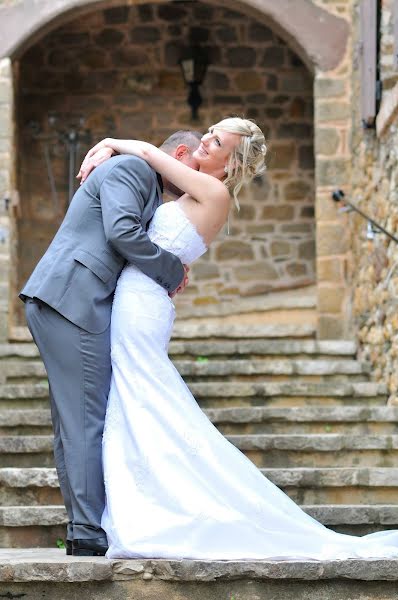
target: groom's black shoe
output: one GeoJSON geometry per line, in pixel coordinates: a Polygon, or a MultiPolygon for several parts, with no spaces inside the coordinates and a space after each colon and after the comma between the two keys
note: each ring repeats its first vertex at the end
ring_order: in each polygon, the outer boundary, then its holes
{"type": "Polygon", "coordinates": [[[73,543],[72,540],[66,540],[66,555],[72,555],[73,551],[72,547],[73,543]]]}
{"type": "Polygon", "coordinates": [[[85,539],[73,539],[72,552],[73,556],[104,556],[108,549],[108,545],[106,537],[97,537],[99,538],[85,539]]]}

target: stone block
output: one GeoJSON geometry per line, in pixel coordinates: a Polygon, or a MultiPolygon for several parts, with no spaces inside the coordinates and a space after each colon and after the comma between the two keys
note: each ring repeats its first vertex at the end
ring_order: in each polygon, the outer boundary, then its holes
{"type": "Polygon", "coordinates": [[[294,207],[290,205],[275,205],[273,206],[265,206],[262,211],[262,219],[266,220],[270,220],[285,221],[292,220],[294,216],[294,207]]]}
{"type": "Polygon", "coordinates": [[[324,315],[320,314],[318,322],[318,336],[320,340],[339,340],[344,338],[344,324],[341,314],[340,316],[336,315],[337,316],[324,315]]]}
{"type": "Polygon", "coordinates": [[[160,71],[158,74],[158,78],[157,87],[165,92],[166,91],[173,94],[181,92],[182,93],[186,90],[185,85],[180,73],[175,71],[160,71]]]}
{"type": "MultiPolygon", "coordinates": [[[[126,46],[118,48],[112,55],[113,66],[116,68],[126,68],[130,69],[133,67],[143,67],[148,64],[148,53],[140,49],[126,46]]],[[[92,55],[93,61],[91,65],[94,69],[97,59],[96,55],[97,51],[95,53],[89,52],[87,53],[92,55]]],[[[83,60],[87,60],[85,55],[83,60]]],[[[105,58],[99,57],[103,60],[105,58]]]]}
{"type": "Polygon", "coordinates": [[[318,310],[322,313],[340,313],[342,310],[345,298],[346,292],[346,288],[344,287],[335,285],[331,286],[325,286],[320,284],[318,288],[318,310]]]}
{"type": "Polygon", "coordinates": [[[174,4],[166,3],[168,4],[158,6],[157,12],[159,17],[160,18],[166,21],[170,21],[174,22],[184,18],[187,14],[185,7],[180,4],[172,3],[174,4]]]}
{"type": "Polygon", "coordinates": [[[286,57],[285,46],[272,46],[265,49],[261,61],[261,66],[267,68],[274,68],[278,69],[284,66],[286,57]]]}
{"type": "Polygon", "coordinates": [[[283,109],[280,107],[269,107],[265,109],[265,113],[268,118],[271,119],[277,119],[281,117],[281,116],[285,114],[283,109]]]}
{"type": "Polygon", "coordinates": [[[220,277],[220,272],[218,266],[211,263],[207,263],[199,262],[194,264],[192,268],[192,272],[194,276],[195,280],[212,279],[220,277]]]}
{"type": "Polygon", "coordinates": [[[236,42],[238,39],[237,34],[235,29],[230,26],[223,26],[218,28],[217,28],[215,32],[215,36],[216,40],[222,43],[222,44],[230,42],[236,42]]]}
{"type": "Polygon", "coordinates": [[[285,233],[293,234],[310,233],[313,231],[313,225],[309,223],[288,223],[290,224],[285,224],[281,225],[281,231],[285,233]]]}
{"type": "MultiPolygon", "coordinates": [[[[154,16],[154,6],[150,5],[140,5],[136,7],[140,21],[145,23],[150,22],[153,20],[154,16]]],[[[168,5],[168,8],[170,8],[170,5],[168,5]]]]}
{"type": "Polygon", "coordinates": [[[288,169],[291,167],[296,155],[296,146],[292,143],[273,143],[269,152],[270,159],[269,160],[269,169],[288,169]]]}
{"type": "Polygon", "coordinates": [[[266,94],[262,93],[257,93],[259,94],[252,94],[248,95],[246,99],[248,103],[256,104],[265,105],[268,100],[268,98],[266,94]]]}
{"type": "Polygon", "coordinates": [[[349,183],[350,171],[350,163],[348,159],[335,158],[337,159],[319,159],[317,162],[317,183],[321,186],[345,186],[349,183]]]}
{"type": "Polygon", "coordinates": [[[7,81],[1,80],[0,81],[0,104],[4,104],[11,105],[13,95],[11,83],[7,81]]]}
{"type": "Polygon", "coordinates": [[[306,264],[304,263],[294,261],[286,265],[286,271],[290,277],[300,277],[304,276],[308,274],[308,268],[306,264]]]}
{"type": "Polygon", "coordinates": [[[199,4],[193,3],[193,5],[190,9],[190,13],[195,19],[207,22],[211,22],[214,17],[214,8],[206,4],[199,4]]]}
{"type": "Polygon", "coordinates": [[[345,96],[346,90],[346,80],[342,79],[322,78],[316,78],[314,84],[314,93],[315,97],[320,98],[324,98],[340,96],[345,96]]]}
{"type": "Polygon", "coordinates": [[[344,283],[346,279],[346,259],[336,257],[331,258],[318,258],[317,265],[317,275],[319,281],[332,281],[338,283],[344,283]]]}
{"type": "Polygon", "coordinates": [[[338,214],[339,205],[332,200],[331,193],[327,194],[321,193],[316,196],[315,202],[317,218],[320,221],[336,221],[340,220],[343,224],[342,215],[338,214]]]}
{"type": "Polygon", "coordinates": [[[234,273],[236,277],[239,281],[243,281],[258,280],[262,281],[265,280],[265,282],[270,279],[273,280],[278,278],[278,274],[273,264],[266,261],[254,263],[240,267],[234,268],[234,273]]]}
{"type": "Polygon", "coordinates": [[[206,83],[210,89],[226,91],[230,88],[230,84],[229,79],[223,72],[219,71],[214,71],[210,68],[206,78],[206,83]]]}
{"type": "Polygon", "coordinates": [[[152,115],[148,113],[138,114],[122,114],[120,118],[120,124],[121,128],[126,134],[129,133],[129,135],[134,136],[134,132],[138,130],[142,131],[144,129],[150,129],[152,125],[152,115]]]}
{"type": "Polygon", "coordinates": [[[227,261],[231,260],[238,261],[245,261],[254,259],[253,251],[251,245],[247,243],[239,241],[231,240],[227,240],[216,247],[215,251],[215,255],[216,261],[227,261]]]}
{"type": "Polygon", "coordinates": [[[350,104],[343,102],[338,102],[329,102],[317,103],[315,117],[317,122],[344,120],[350,118],[350,104]]]}
{"type": "Polygon", "coordinates": [[[300,243],[298,249],[298,255],[300,259],[303,259],[310,260],[314,258],[316,254],[315,241],[313,240],[307,240],[307,241],[300,243]]]}
{"type": "MultiPolygon", "coordinates": [[[[83,51],[79,57],[79,66],[88,69],[102,69],[108,66],[107,57],[106,53],[97,47],[83,51]]],[[[128,51],[122,49],[113,55],[113,63],[116,68],[132,64],[127,61],[130,58],[134,59],[128,51]]]]}
{"type": "Polygon", "coordinates": [[[271,256],[275,257],[284,256],[289,256],[291,252],[291,246],[289,242],[280,240],[276,240],[271,242],[270,246],[270,250],[271,256]]]}
{"type": "Polygon", "coordinates": [[[340,136],[339,132],[335,129],[331,128],[317,128],[315,132],[315,148],[317,154],[326,155],[330,156],[336,153],[340,144],[340,136]]]}
{"type": "Polygon", "coordinates": [[[314,169],[315,164],[314,163],[314,148],[312,144],[308,145],[303,145],[299,147],[298,153],[298,157],[299,167],[304,170],[310,170],[314,169]]]}
{"type": "Polygon", "coordinates": [[[283,195],[284,199],[290,201],[303,201],[312,199],[313,193],[313,187],[308,183],[302,180],[294,180],[285,185],[283,195]]]}
{"type": "Polygon", "coordinates": [[[315,214],[315,210],[313,205],[309,206],[303,206],[300,211],[300,216],[304,218],[314,218],[315,214]]]}
{"type": "Polygon", "coordinates": [[[240,203],[240,209],[238,214],[237,217],[240,222],[241,218],[243,220],[250,221],[254,220],[255,216],[255,207],[251,205],[247,204],[244,204],[240,203]]]}
{"type": "Polygon", "coordinates": [[[128,22],[130,8],[127,6],[120,6],[104,10],[104,20],[106,24],[112,25],[119,24],[123,24],[128,22]]]}
{"type": "Polygon", "coordinates": [[[113,47],[120,44],[124,39],[124,34],[120,30],[111,28],[105,28],[94,38],[97,45],[102,46],[109,48],[115,48],[113,47]]]}
{"type": "Polygon", "coordinates": [[[12,117],[10,107],[7,105],[0,105],[0,131],[2,137],[7,137],[11,136],[12,132],[12,117]]]}
{"type": "Polygon", "coordinates": [[[317,240],[316,238],[318,256],[322,257],[323,256],[345,254],[348,249],[348,233],[342,224],[325,223],[319,222],[317,228],[317,240]]]}
{"type": "Polygon", "coordinates": [[[304,123],[300,123],[288,122],[280,125],[277,130],[277,134],[276,134],[278,138],[297,138],[301,141],[304,138],[311,138],[313,134],[313,129],[312,125],[304,123]]]}
{"type": "Polygon", "coordinates": [[[249,26],[248,35],[248,39],[251,41],[260,41],[258,42],[270,41],[274,39],[274,34],[270,28],[262,24],[254,22],[251,22],[249,26]]]}
{"type": "Polygon", "coordinates": [[[196,44],[200,44],[208,42],[209,38],[209,30],[208,28],[196,26],[197,27],[191,27],[189,31],[189,38],[191,43],[196,44]]]}
{"type": "Polygon", "coordinates": [[[234,67],[245,68],[251,68],[255,66],[256,60],[256,52],[253,48],[249,47],[245,47],[239,46],[240,47],[231,48],[227,49],[226,55],[229,66],[234,67]]]}
{"type": "Polygon", "coordinates": [[[288,93],[296,93],[303,94],[303,91],[306,90],[310,91],[312,88],[312,83],[311,78],[309,73],[304,71],[302,72],[297,72],[296,74],[284,75],[280,80],[280,91],[288,93]]]}
{"type": "Polygon", "coordinates": [[[130,34],[130,38],[132,43],[153,43],[159,41],[161,35],[158,27],[148,26],[137,26],[132,29],[130,34]]]}
{"type": "Polygon", "coordinates": [[[252,71],[247,71],[239,73],[235,77],[235,83],[238,89],[242,91],[249,92],[262,91],[265,87],[263,79],[260,74],[252,71]]]}

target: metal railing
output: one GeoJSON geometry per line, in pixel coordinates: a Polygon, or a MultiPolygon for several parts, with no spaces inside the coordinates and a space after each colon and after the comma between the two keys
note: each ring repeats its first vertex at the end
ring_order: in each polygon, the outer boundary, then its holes
{"type": "Polygon", "coordinates": [[[373,232],[379,232],[379,231],[383,233],[395,242],[398,243],[398,238],[388,231],[368,215],[351,202],[347,200],[343,191],[339,189],[332,191],[332,198],[335,203],[341,202],[345,204],[340,210],[349,212],[354,211],[360,215],[367,220],[368,224],[373,232]]]}

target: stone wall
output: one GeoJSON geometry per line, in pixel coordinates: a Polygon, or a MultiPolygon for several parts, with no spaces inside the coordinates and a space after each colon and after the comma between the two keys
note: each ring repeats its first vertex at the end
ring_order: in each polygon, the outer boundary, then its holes
{"type": "MultiPolygon", "coordinates": [[[[312,77],[296,55],[268,28],[236,12],[199,3],[181,3],[168,5],[126,6],[94,13],[69,23],[47,35],[21,58],[19,65],[18,101],[19,151],[19,188],[21,196],[21,217],[19,221],[19,281],[24,281],[45,249],[61,220],[67,205],[67,169],[64,144],[58,143],[53,131],[77,126],[90,129],[93,141],[105,135],[140,137],[158,143],[177,128],[192,128],[186,103],[186,91],[177,65],[182,49],[189,39],[206,50],[211,62],[202,91],[204,101],[199,122],[193,127],[201,129],[227,115],[244,114],[256,119],[265,132],[270,146],[268,175],[251,186],[242,197],[242,211],[231,218],[230,236],[223,232],[208,254],[193,267],[190,289],[179,302],[211,303],[236,297],[260,294],[273,289],[296,287],[314,282],[314,193],[312,77]],[[52,194],[45,162],[51,164],[58,194],[52,194]]],[[[334,141],[327,141],[327,130],[321,139],[327,154],[334,141]]],[[[87,148],[87,142],[81,146],[81,156],[87,148]]]]}
{"type": "MultiPolygon", "coordinates": [[[[361,346],[361,357],[372,362],[372,377],[387,384],[393,403],[398,401],[398,245],[381,234],[376,234],[373,240],[367,238],[366,222],[358,216],[351,216],[352,263],[351,267],[352,279],[354,316],[361,346]]],[[[374,130],[363,130],[360,125],[359,105],[353,104],[353,164],[352,199],[363,210],[390,231],[396,235],[398,223],[398,133],[396,116],[388,127],[382,121],[391,117],[385,110],[385,104],[391,93],[391,87],[397,79],[397,71],[393,69],[392,18],[392,0],[383,2],[381,49],[381,76],[384,83],[382,106],[379,116],[380,135],[374,130]]],[[[359,79],[355,75],[353,87],[359,98],[359,79]]],[[[358,2],[354,9],[358,11],[358,2]]]]}
{"type": "Polygon", "coordinates": [[[13,252],[13,241],[15,241],[12,214],[15,197],[13,191],[15,187],[14,174],[13,133],[12,129],[13,119],[13,81],[11,60],[3,58],[0,62],[0,343],[8,340],[8,329],[10,318],[9,310],[10,304],[10,298],[13,291],[14,273],[11,268],[11,264],[16,264],[15,256],[13,252]]]}

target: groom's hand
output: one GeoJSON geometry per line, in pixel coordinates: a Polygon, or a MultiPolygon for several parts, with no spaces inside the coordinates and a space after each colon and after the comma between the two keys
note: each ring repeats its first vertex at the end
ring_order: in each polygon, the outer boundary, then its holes
{"type": "Polygon", "coordinates": [[[82,185],[87,178],[91,171],[102,163],[109,159],[115,153],[113,149],[108,147],[102,147],[95,151],[95,147],[89,151],[83,161],[78,174],[75,178],[80,179],[80,185],[82,185]]]}
{"type": "Polygon", "coordinates": [[[189,266],[184,264],[183,266],[184,268],[184,272],[185,272],[183,280],[179,287],[173,292],[169,293],[170,298],[174,298],[177,293],[182,293],[185,289],[189,282],[188,275],[190,268],[189,266]]]}

